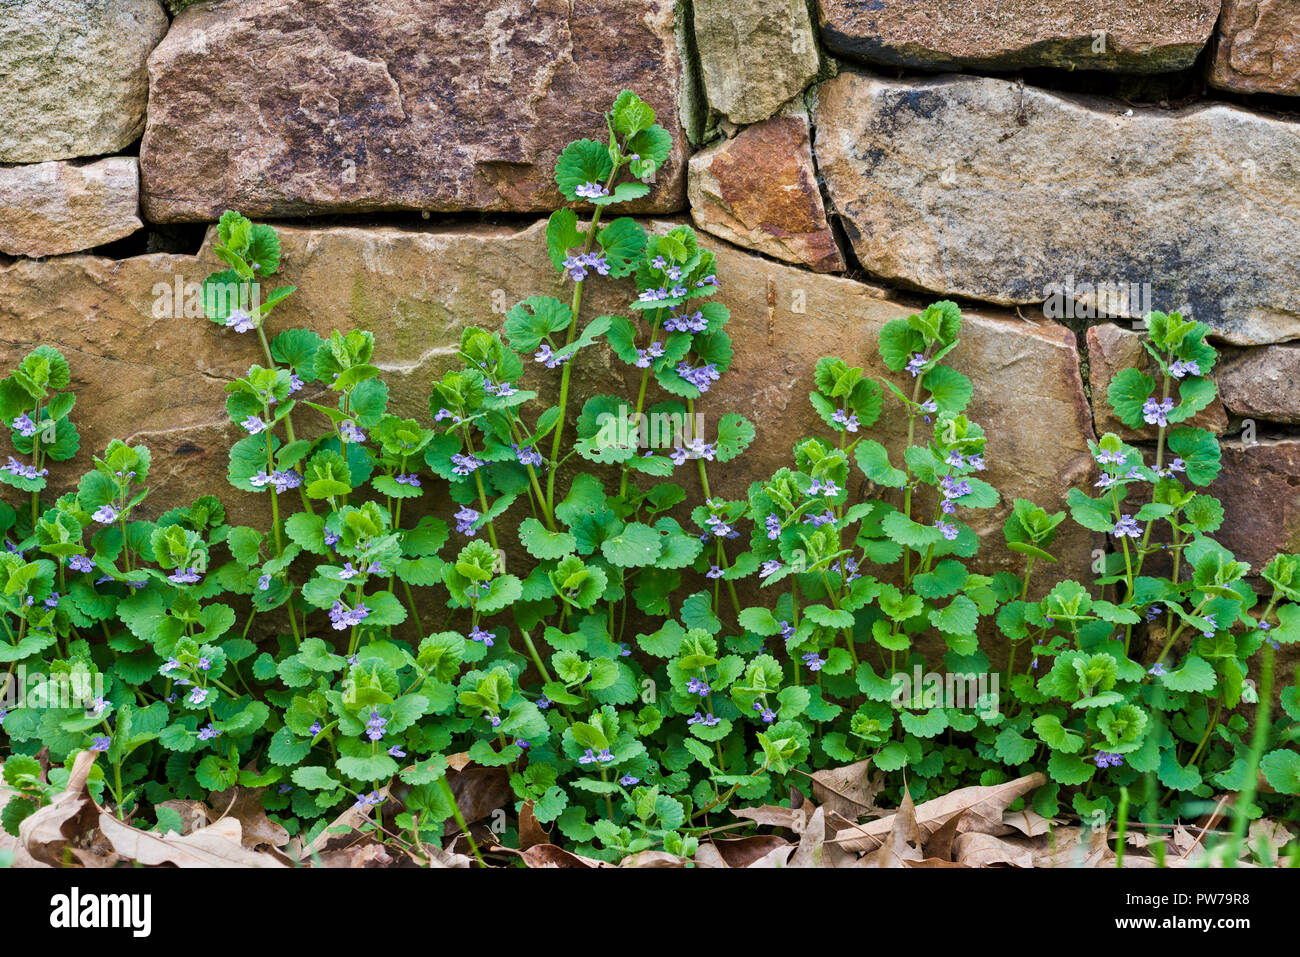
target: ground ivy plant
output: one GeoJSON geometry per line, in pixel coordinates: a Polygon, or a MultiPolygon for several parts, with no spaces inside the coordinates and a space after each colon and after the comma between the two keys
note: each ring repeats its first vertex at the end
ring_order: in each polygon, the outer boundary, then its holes
{"type": "Polygon", "coordinates": [[[1129,790],[1151,821],[1190,812],[1216,789],[1244,789],[1261,770],[1275,794],[1297,794],[1296,688],[1281,693],[1287,720],[1250,724],[1239,705],[1271,700],[1252,672],[1278,643],[1300,640],[1300,556],[1251,571],[1211,538],[1224,513],[1202,489],[1219,471],[1215,436],[1183,424],[1214,397],[1206,327],[1157,313],[1147,319],[1158,380],[1134,369],[1117,376],[1109,398],[1126,426],[1157,425],[1155,457],[1108,434],[1093,446],[1102,480],[1069,496],[1070,519],[1114,544],[1091,586],[1042,575],[1067,514],[1001,498],[986,478],[986,433],[966,415],[975,385],[952,364],[963,317],[950,301],[883,325],[872,370],[827,356],[811,372],[810,402],[825,427],[795,444],[791,464],[732,499],[713,493],[709,466],[735,460],[756,437],[753,423],[708,401],[734,359],[715,258],[686,225],[652,231],[613,208],[648,194],[672,141],[643,100],[623,91],[607,113],[605,136],[572,142],[558,158],[555,181],[567,204],[551,216],[544,236],[561,295],[537,294],[515,304],[498,327],[465,329],[455,363],[431,384],[427,409],[394,406],[369,331],[278,328],[276,309],[295,289],[267,286],[281,265],[276,231],[228,211],[218,223],[214,251],[226,265],[203,285],[211,334],[254,337],[261,359],[226,387],[226,412],[237,431],[226,472],[235,494],[157,513],[147,502],[150,450],[113,440],[71,491],[42,499],[51,466],[78,452],[68,363],[54,348],[39,346],[0,383],[0,414],[14,445],[0,478],[24,497],[0,506],[0,660],[9,690],[28,672],[46,680],[3,712],[7,831],[57,793],[79,751],[100,752],[89,783],[97,800],[141,826],[177,827],[166,801],[253,787],[275,821],[309,839],[350,808],[366,810],[377,837],[415,850],[469,824],[448,780],[473,765],[499,775],[513,797],[493,840],[510,847],[524,811],[577,852],[611,860],[651,847],[688,857],[730,806],[783,802],[816,771],[868,759],[888,799],[917,798],[1045,770],[1050,781],[1030,798],[1041,813],[1109,817],[1129,790]],[[573,396],[573,368],[607,348],[628,393],[573,396]],[[1005,546],[1025,570],[989,573],[972,520],[1002,508],[1005,546]],[[584,290],[598,281],[626,298],[619,315],[584,316],[584,290]],[[907,422],[902,443],[866,438],[888,401],[907,422]]]}

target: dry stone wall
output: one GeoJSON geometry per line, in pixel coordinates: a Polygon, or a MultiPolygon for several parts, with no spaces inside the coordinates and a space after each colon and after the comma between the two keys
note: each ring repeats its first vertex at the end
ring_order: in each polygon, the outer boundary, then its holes
{"type": "MultiPolygon", "coordinates": [[[[758,441],[721,479],[728,495],[786,463],[793,441],[816,424],[805,397],[814,360],[830,352],[870,368],[880,324],[941,296],[960,299],[969,321],[953,361],[976,381],[973,414],[990,432],[990,476],[1004,494],[1059,508],[1069,487],[1094,480],[1086,442],[1117,425],[1101,398],[1117,369],[1142,360],[1132,321],[1151,308],[1179,309],[1210,324],[1223,353],[1220,400],[1197,419],[1224,439],[1225,543],[1252,564],[1300,542],[1300,285],[1292,234],[1300,215],[1300,14],[1281,0],[1105,0],[977,0],[959,17],[941,0],[315,0],[206,0],[164,7],[154,0],[0,0],[0,366],[47,341],[71,358],[83,446],[62,487],[114,436],[148,442],[155,451],[153,510],[216,491],[246,518],[256,503],[225,486],[224,384],[256,359],[252,342],[186,314],[194,286],[215,264],[205,226],[230,206],[281,228],[284,279],[300,289],[276,315],[316,329],[373,328],[398,411],[419,414],[464,325],[500,322],[499,304],[558,286],[540,244],[543,217],[559,203],[550,166],[573,135],[602,135],[601,110],[625,86],[647,98],[675,139],[675,151],[638,211],[654,229],[692,221],[718,256],[738,356],[707,404],[756,423],[758,441]],[[1153,76],[1161,93],[1133,98],[1153,76]]],[[[1101,543],[1076,529],[1064,539],[1058,577],[1084,578],[1101,543]]],[[[604,391],[615,371],[593,359],[579,369],[579,389],[604,391]]],[[[996,546],[1005,505],[986,527],[990,569],[1010,561],[996,546]]],[[[607,284],[595,308],[614,310],[628,290],[607,284]]],[[[899,421],[885,417],[878,430],[899,443],[899,421]]]]}

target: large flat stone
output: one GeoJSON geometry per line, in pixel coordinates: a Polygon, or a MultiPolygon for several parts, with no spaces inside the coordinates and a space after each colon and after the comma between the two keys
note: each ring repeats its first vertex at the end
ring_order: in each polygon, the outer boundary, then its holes
{"type": "Polygon", "coordinates": [[[0,253],[39,257],[82,251],[132,234],[143,225],[138,217],[139,177],[136,157],[112,157],[89,163],[58,161],[0,168],[0,253]]]}
{"type": "Polygon", "coordinates": [[[1300,346],[1278,345],[1229,352],[1216,368],[1215,376],[1224,405],[1236,415],[1280,423],[1293,424],[1300,423],[1300,346]]]}
{"type": "Polygon", "coordinates": [[[948,0],[820,0],[820,26],[825,43],[836,53],[877,64],[920,68],[1009,70],[1034,67],[1135,72],[1165,72],[1189,68],[1212,35],[1221,0],[1163,0],[1135,3],[1130,0],[969,0],[957,5],[948,0]]]}
{"type": "Polygon", "coordinates": [[[1127,109],[1111,101],[1074,99],[992,78],[959,77],[910,82],[845,73],[818,86],[814,149],[829,195],[864,268],[894,282],[945,294],[1005,304],[1039,304],[1064,283],[1150,284],[1150,308],[1181,311],[1209,324],[1219,338],[1242,345],[1300,339],[1300,272],[1290,235],[1276,223],[1300,218],[1300,125],[1220,104],[1175,111],[1127,109]]]}
{"type": "Polygon", "coordinates": [[[674,0],[497,0],[468,4],[455,0],[320,0],[307,4],[285,0],[225,0],[186,9],[150,59],[150,116],[141,149],[144,207],[150,221],[215,220],[226,207],[262,217],[387,210],[546,210],[562,202],[552,178],[555,158],[571,139],[607,136],[603,114],[621,88],[634,89],[653,106],[676,145],[643,209],[677,210],[684,206],[684,141],[676,110],[682,69],[673,28],[674,0]]]}
{"type": "Polygon", "coordinates": [[[761,121],[773,115],[783,103],[802,92],[819,70],[819,55],[806,0],[693,0],[694,32],[705,93],[710,107],[734,123],[745,124],[761,121]]]}
{"type": "Polygon", "coordinates": [[[1237,92],[1300,95],[1300,6],[1288,0],[1225,0],[1218,26],[1209,73],[1209,83],[1218,88],[1237,92]]]}
{"type": "Polygon", "coordinates": [[[0,114],[0,163],[30,163],[118,152],[138,138],[144,126],[148,87],[146,59],[168,29],[168,18],[157,0],[35,0],[0,5],[0,85],[4,89],[0,114]]]}
{"type": "Polygon", "coordinates": [[[811,151],[808,119],[803,113],[776,117],[746,128],[732,138],[694,155],[690,160],[688,186],[692,218],[698,227],[743,247],[822,272],[843,270],[844,262],[827,221],[811,151]]]}
{"type": "MultiPolygon", "coordinates": [[[[53,472],[54,490],[69,488],[111,437],[147,442],[155,451],[148,514],[206,493],[219,494],[237,520],[257,521],[268,499],[234,491],[224,478],[229,444],[241,433],[225,419],[223,384],[261,359],[256,341],[197,318],[155,316],[154,301],[181,281],[200,282],[216,260],[157,254],[116,261],[82,255],[0,268],[0,368],[7,367],[39,341],[59,346],[68,354],[80,400],[73,416],[83,435],[80,455],[53,472]]],[[[562,288],[544,250],[542,221],[521,230],[481,227],[426,232],[361,228],[281,228],[283,266],[276,279],[299,287],[273,316],[273,328],[306,325],[326,335],[334,328],[365,327],[377,333],[376,359],[391,387],[390,409],[426,420],[430,382],[455,363],[456,341],[464,324],[500,322],[497,306],[562,288]]],[[[711,470],[716,493],[743,498],[750,482],[789,464],[798,437],[826,432],[806,400],[814,363],[830,351],[879,375],[889,374],[874,356],[882,323],[914,311],[914,307],[886,300],[868,286],[775,263],[702,237],[718,258],[722,300],[731,308],[736,355],[733,368],[698,405],[711,430],[724,412],[742,412],[757,426],[758,439],[740,460],[711,470]]],[[[1004,504],[981,517],[977,527],[989,540],[984,567],[1020,567],[1020,560],[1001,549],[1001,526],[1012,498],[1025,497],[1059,510],[1070,484],[1090,483],[1094,468],[1085,443],[1092,433],[1072,332],[1052,322],[1030,323],[972,313],[950,361],[977,385],[970,414],[989,431],[988,478],[1003,491],[1004,504]]],[[[607,353],[594,349],[580,360],[573,389],[578,397],[617,388],[624,373],[626,394],[636,394],[632,374],[614,370],[607,353]]],[[[1086,580],[1092,542],[1083,530],[1066,525],[1055,549],[1063,560],[1050,573],[1086,580]]],[[[633,287],[624,281],[597,283],[584,303],[585,316],[624,310],[633,287]]],[[[873,433],[897,449],[907,428],[899,411],[889,403],[873,433]]],[[[553,393],[557,375],[529,362],[528,378],[547,396],[553,393]]],[[[323,428],[306,409],[296,416],[300,435],[316,434],[323,428]]],[[[444,508],[447,496],[439,489],[426,502],[444,508]]],[[[693,466],[678,476],[690,487],[695,483],[693,466]]]]}
{"type": "MultiPolygon", "coordinates": [[[[1089,363],[1089,374],[1094,422],[1098,435],[1113,431],[1127,441],[1142,440],[1155,441],[1159,430],[1153,425],[1139,431],[1130,429],[1115,417],[1107,398],[1107,392],[1114,377],[1127,368],[1136,367],[1149,375],[1157,375],[1155,363],[1142,345],[1144,336],[1140,333],[1111,324],[1088,327],[1086,335],[1089,363]]],[[[1218,397],[1186,424],[1221,434],[1227,430],[1228,422],[1223,403],[1218,397]]],[[[1216,379],[1219,369],[1216,365],[1216,379]]]]}
{"type": "Polygon", "coordinates": [[[1247,444],[1235,442],[1222,444],[1222,470],[1219,477],[1207,490],[1223,503],[1225,515],[1223,525],[1215,535],[1238,559],[1249,563],[1256,574],[1275,554],[1300,552],[1300,440],[1285,439],[1247,444]]]}

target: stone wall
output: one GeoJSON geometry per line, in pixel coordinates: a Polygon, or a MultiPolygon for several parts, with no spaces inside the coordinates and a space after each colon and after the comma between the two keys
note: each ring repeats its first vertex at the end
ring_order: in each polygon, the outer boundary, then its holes
{"type": "MultiPolygon", "coordinates": [[[[691,220],[718,256],[738,357],[706,405],[750,417],[759,439],[719,489],[732,495],[786,462],[793,440],[816,422],[805,399],[814,360],[832,352],[881,374],[872,356],[879,325],[937,297],[959,299],[969,319],[953,362],[976,381],[973,415],[989,430],[990,477],[1005,494],[1060,508],[1068,487],[1092,481],[1086,440],[1117,426],[1100,401],[1113,372],[1142,359],[1133,321],[1149,309],[1178,309],[1210,324],[1225,356],[1218,373],[1223,398],[1198,419],[1224,438],[1224,541],[1252,564],[1300,545],[1300,284],[1291,230],[1300,219],[1300,5],[1261,0],[550,0],[201,0],[0,0],[0,367],[44,341],[64,350],[73,365],[83,452],[54,482],[65,489],[111,437],[147,442],[155,451],[152,510],[216,491],[246,518],[254,503],[225,485],[225,451],[236,436],[223,414],[223,384],[257,359],[253,342],[184,314],[186,291],[214,266],[207,226],[227,207],[281,227],[284,279],[300,289],[275,315],[286,324],[375,330],[397,411],[423,413],[430,379],[450,365],[461,327],[500,321],[500,303],[559,288],[540,241],[543,217],[559,203],[550,167],[569,138],[602,134],[601,110],[625,86],[647,98],[676,139],[675,151],[639,210],[654,226],[691,220]]],[[[1076,528],[1063,537],[1058,575],[1086,579],[1098,541],[1076,528]]],[[[588,361],[579,388],[605,389],[616,372],[588,361]]],[[[615,310],[629,290],[603,284],[592,309],[615,310]]],[[[983,529],[996,544],[1005,507],[983,529]]],[[[899,442],[897,420],[886,417],[878,429],[899,442]]],[[[993,546],[989,566],[1010,560],[993,546]]]]}

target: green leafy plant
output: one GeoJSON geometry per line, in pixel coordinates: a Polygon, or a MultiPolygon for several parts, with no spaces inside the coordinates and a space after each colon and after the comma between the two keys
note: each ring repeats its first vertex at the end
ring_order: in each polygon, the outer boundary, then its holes
{"type": "MultiPolygon", "coordinates": [[[[1044,771],[1050,780],[1029,798],[1039,812],[1111,817],[1121,791],[1156,817],[1189,814],[1213,787],[1242,789],[1253,767],[1246,716],[1254,658],[1300,636],[1300,557],[1281,555],[1260,572],[1272,595],[1259,600],[1246,567],[1212,539],[1223,509],[1202,490],[1220,467],[1215,437],[1183,424],[1214,397],[1205,327],[1157,313],[1147,319],[1160,382],[1132,369],[1117,377],[1109,398],[1125,425],[1159,424],[1154,466],[1113,434],[1098,441],[1099,493],[1071,492],[1070,518],[1116,542],[1093,586],[1063,580],[1031,599],[1065,517],[1022,499],[1004,504],[984,473],[987,436],[966,414],[975,385],[950,363],[963,319],[952,301],[885,324],[879,334],[880,377],[830,356],[813,368],[810,400],[826,430],[795,443],[792,463],[733,500],[713,494],[708,466],[736,460],[755,439],[755,426],[736,413],[711,414],[708,392],[733,363],[716,261],[686,225],[651,232],[613,207],[645,196],[672,143],[645,102],[625,90],[607,112],[607,137],[574,141],[558,158],[555,181],[567,202],[546,227],[548,256],[571,292],[519,301],[498,329],[466,328],[455,364],[431,385],[428,409],[393,408],[369,330],[273,329],[275,309],[294,289],[261,290],[280,265],[276,231],[230,211],[219,220],[215,250],[227,266],[203,284],[211,323],[258,340],[262,360],[225,388],[228,418],[246,433],[229,450],[228,478],[237,496],[267,496],[270,527],[236,525],[213,496],[156,515],[148,511],[149,449],[112,441],[74,490],[42,504],[49,466],[77,452],[67,361],[43,345],[0,383],[0,413],[16,449],[0,479],[31,498],[29,509],[0,505],[0,659],[9,689],[23,670],[43,672],[49,692],[4,711],[7,831],[56,795],[81,751],[98,754],[88,785],[114,815],[165,831],[176,824],[163,802],[244,787],[290,832],[314,839],[350,808],[368,812],[377,837],[414,850],[441,843],[448,820],[469,836],[451,781],[470,769],[499,776],[512,793],[514,823],[526,813],[578,854],[614,860],[649,848],[691,858],[713,815],[742,803],[781,803],[811,772],[860,761],[884,774],[882,800],[931,795],[1044,771]],[[602,348],[629,370],[636,394],[572,396],[573,366],[602,348]],[[1005,547],[1023,558],[1024,574],[980,572],[973,516],[1003,507],[1005,547]],[[624,315],[583,316],[587,283],[623,281],[624,315]],[[888,402],[900,406],[908,427],[901,448],[866,436],[888,402]],[[453,503],[439,518],[434,489],[453,503]]],[[[1290,687],[1256,762],[1276,795],[1297,794],[1296,697],[1290,687]]],[[[1244,812],[1257,816],[1273,798],[1261,794],[1244,812]]]]}

